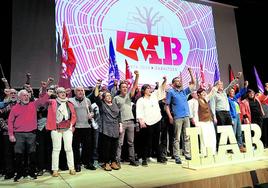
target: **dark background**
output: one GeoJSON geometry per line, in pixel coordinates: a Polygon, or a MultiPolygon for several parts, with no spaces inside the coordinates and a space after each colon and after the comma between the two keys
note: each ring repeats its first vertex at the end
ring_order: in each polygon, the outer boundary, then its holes
{"type": "MultiPolygon", "coordinates": [[[[265,0],[214,0],[217,2],[237,7],[235,10],[235,14],[240,51],[243,70],[244,75],[244,79],[250,81],[250,87],[256,91],[257,89],[254,72],[253,71],[253,66],[255,66],[263,83],[268,82],[268,75],[265,68],[267,63],[266,56],[268,53],[266,49],[268,49],[266,45],[268,33],[267,28],[267,22],[268,12],[265,5],[265,0]]],[[[10,81],[11,63],[12,34],[12,11],[13,13],[12,4],[17,0],[10,0],[5,2],[6,6],[2,8],[0,12],[2,40],[1,41],[2,50],[1,51],[0,61],[6,78],[10,81]]],[[[47,3],[51,5],[52,0],[47,0],[47,3]]],[[[32,0],[35,4],[40,1],[32,0]]],[[[3,88],[3,84],[1,83],[1,88],[3,88]]],[[[53,56],[54,51],[53,53],[49,56],[53,56]]],[[[45,4],[40,6],[46,6],[45,4]]]]}

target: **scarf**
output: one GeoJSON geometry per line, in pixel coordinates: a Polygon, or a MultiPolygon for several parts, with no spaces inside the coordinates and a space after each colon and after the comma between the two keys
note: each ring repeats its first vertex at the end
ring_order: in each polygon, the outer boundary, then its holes
{"type": "Polygon", "coordinates": [[[69,119],[69,115],[67,107],[68,98],[62,99],[58,97],[57,96],[56,100],[59,105],[56,112],[56,122],[58,123],[64,120],[68,120],[69,119]]]}

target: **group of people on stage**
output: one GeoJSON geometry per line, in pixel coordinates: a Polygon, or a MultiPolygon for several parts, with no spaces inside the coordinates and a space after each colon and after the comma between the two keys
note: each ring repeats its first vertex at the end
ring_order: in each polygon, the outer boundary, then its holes
{"type": "Polygon", "coordinates": [[[248,81],[244,82],[244,88],[238,88],[238,83],[243,73],[238,73],[237,77],[225,88],[222,81],[217,81],[213,87],[206,88],[197,86],[192,70],[188,69],[191,80],[185,89],[181,77],[174,77],[170,85],[167,84],[167,78],[163,77],[162,85],[157,84],[155,88],[148,84],[144,84],[140,89],[138,85],[140,76],[138,71],[134,71],[135,77],[134,82],[114,80],[114,86],[110,91],[99,79],[95,86],[86,91],[81,85],[73,89],[52,85],[54,78],[49,78],[46,82],[42,81],[38,97],[34,96],[34,92],[30,85],[30,74],[27,74],[28,81],[19,92],[9,86],[8,82],[4,77],[2,80],[5,86],[3,99],[0,103],[0,174],[4,175],[4,179],[14,178],[14,181],[18,181],[23,177],[28,175],[34,179],[48,171],[55,177],[59,177],[59,170],[68,170],[71,176],[81,171],[81,167],[92,170],[102,168],[107,171],[120,170],[122,161],[128,161],[131,166],[148,166],[148,162],[155,159],[159,163],[166,164],[168,155],[175,160],[175,164],[181,164],[182,160],[180,156],[184,156],[185,160],[191,160],[190,141],[189,137],[186,133],[186,127],[201,127],[200,155],[207,156],[209,151],[216,155],[219,138],[217,131],[217,126],[226,125],[232,126],[241,152],[246,152],[241,129],[241,124],[257,123],[262,129],[262,140],[265,147],[268,147],[268,82],[263,93],[255,94],[253,90],[248,89],[248,81]]]}

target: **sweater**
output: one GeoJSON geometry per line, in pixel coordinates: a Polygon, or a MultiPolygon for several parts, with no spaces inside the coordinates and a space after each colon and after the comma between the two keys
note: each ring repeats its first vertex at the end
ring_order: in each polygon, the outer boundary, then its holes
{"type": "Polygon", "coordinates": [[[91,103],[89,99],[85,97],[82,101],[80,101],[75,98],[70,98],[69,100],[74,106],[74,108],[76,112],[77,117],[76,124],[75,128],[89,128],[92,126],[89,123],[88,114],[92,111],[91,108],[91,103]]]}
{"type": "Polygon", "coordinates": [[[46,94],[41,98],[34,101],[30,102],[26,105],[18,103],[14,106],[11,109],[8,120],[8,130],[9,136],[14,136],[14,132],[29,132],[33,131],[37,129],[37,108],[42,105],[45,105],[49,98],[50,97],[46,94]]]}

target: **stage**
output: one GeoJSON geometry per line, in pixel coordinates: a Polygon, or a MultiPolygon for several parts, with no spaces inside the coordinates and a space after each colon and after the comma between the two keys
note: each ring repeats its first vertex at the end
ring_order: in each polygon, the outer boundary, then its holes
{"type": "Polygon", "coordinates": [[[195,170],[184,168],[181,165],[175,164],[174,160],[169,158],[167,164],[149,163],[149,167],[144,167],[140,166],[136,167],[129,166],[127,162],[122,164],[122,170],[107,172],[101,169],[94,171],[83,169],[81,172],[74,176],[69,175],[67,170],[60,172],[60,176],[56,178],[52,177],[47,173],[36,180],[31,180],[28,178],[21,179],[19,183],[14,183],[13,180],[4,180],[1,176],[0,186],[1,188],[14,187],[29,188],[33,187],[44,188],[91,188],[95,187],[106,188],[131,187],[139,188],[150,187],[163,187],[167,188],[192,187],[206,188],[213,187],[213,188],[220,187],[253,187],[253,182],[261,184],[262,183],[268,183],[268,149],[265,149],[264,154],[265,158],[252,162],[244,162],[228,165],[224,165],[212,168],[208,168],[195,170]]]}

